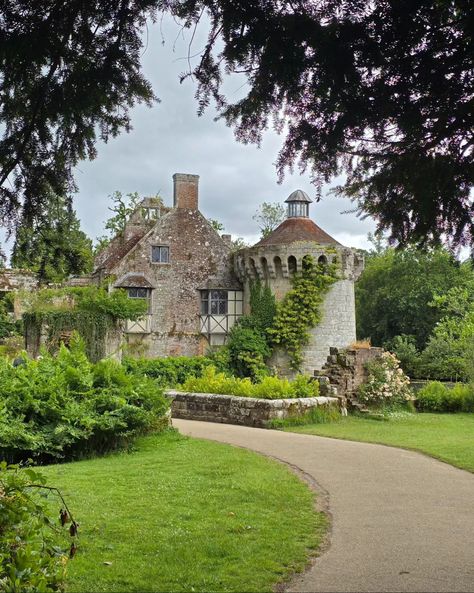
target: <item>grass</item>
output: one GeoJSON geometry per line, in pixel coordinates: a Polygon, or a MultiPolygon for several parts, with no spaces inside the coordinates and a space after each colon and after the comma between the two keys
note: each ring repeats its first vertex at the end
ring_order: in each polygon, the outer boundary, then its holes
{"type": "Polygon", "coordinates": [[[248,451],[214,443],[190,439],[173,432],[140,439],[134,452],[44,468],[49,482],[62,490],[80,526],[80,549],[68,569],[67,591],[81,592],[218,591],[269,591],[295,571],[303,569],[311,553],[318,547],[326,528],[326,516],[314,511],[314,493],[284,466],[248,451]]]}
{"type": "Polygon", "coordinates": [[[474,472],[474,414],[394,413],[385,421],[353,416],[349,416],[336,423],[307,425],[299,427],[290,427],[286,429],[290,431],[351,440],[385,444],[419,451],[463,469],[474,472]]]}

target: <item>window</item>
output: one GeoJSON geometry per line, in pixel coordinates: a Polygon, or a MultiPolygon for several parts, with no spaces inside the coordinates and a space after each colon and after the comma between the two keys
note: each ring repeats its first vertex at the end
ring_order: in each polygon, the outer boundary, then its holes
{"type": "Polygon", "coordinates": [[[227,315],[228,311],[228,292],[223,290],[210,290],[201,292],[201,314],[206,315],[210,314],[215,315],[227,315]]]}
{"type": "Polygon", "coordinates": [[[152,249],[151,261],[155,263],[169,263],[169,246],[153,246],[152,249]]]}
{"type": "Polygon", "coordinates": [[[129,298],[139,299],[143,299],[147,300],[148,304],[148,312],[150,312],[151,294],[151,288],[144,288],[131,287],[127,289],[129,298]]]}

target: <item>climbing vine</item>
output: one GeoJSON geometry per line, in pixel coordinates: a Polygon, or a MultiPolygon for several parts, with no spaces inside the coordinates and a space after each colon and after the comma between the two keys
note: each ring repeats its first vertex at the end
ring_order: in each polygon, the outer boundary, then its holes
{"type": "Polygon", "coordinates": [[[334,264],[316,264],[311,256],[304,256],[303,261],[302,272],[294,277],[292,281],[292,288],[277,306],[276,314],[271,328],[267,329],[272,345],[284,348],[289,355],[291,367],[295,370],[299,369],[303,360],[303,346],[309,342],[309,329],[319,324],[322,318],[321,307],[326,293],[338,277],[337,273],[338,267],[334,264]]]}
{"type": "Polygon", "coordinates": [[[139,299],[129,299],[125,291],[119,289],[109,293],[104,288],[90,287],[85,288],[46,289],[37,292],[25,302],[28,311],[23,314],[23,318],[28,338],[32,343],[38,343],[42,332],[46,332],[46,345],[49,351],[57,350],[61,342],[67,343],[73,331],[77,331],[84,341],[87,355],[91,361],[95,362],[104,357],[107,332],[115,327],[120,320],[131,319],[137,319],[147,311],[146,301],[139,299]]]}

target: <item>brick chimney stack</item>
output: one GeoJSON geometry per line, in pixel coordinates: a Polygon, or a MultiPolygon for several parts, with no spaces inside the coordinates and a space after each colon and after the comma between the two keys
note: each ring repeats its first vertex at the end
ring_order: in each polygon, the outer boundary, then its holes
{"type": "Polygon", "coordinates": [[[199,176],[197,175],[178,173],[173,174],[174,192],[174,207],[178,208],[194,210],[198,210],[198,194],[199,176]]]}

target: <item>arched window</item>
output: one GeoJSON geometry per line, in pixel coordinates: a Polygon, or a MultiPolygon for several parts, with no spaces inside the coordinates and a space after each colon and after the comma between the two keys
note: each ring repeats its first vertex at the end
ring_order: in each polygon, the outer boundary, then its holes
{"type": "Polygon", "coordinates": [[[265,257],[261,257],[260,260],[261,265],[264,275],[265,278],[268,278],[269,275],[268,270],[268,265],[267,260],[265,257]]]}
{"type": "Polygon", "coordinates": [[[288,270],[290,274],[293,274],[297,272],[297,261],[295,256],[289,256],[288,259],[288,270]]]}
{"type": "Polygon", "coordinates": [[[276,277],[279,278],[283,277],[282,266],[281,258],[279,256],[275,256],[274,259],[274,264],[276,277]]]}
{"type": "Polygon", "coordinates": [[[327,265],[328,261],[327,262],[327,257],[325,255],[321,255],[318,259],[318,264],[325,265],[327,265]]]}
{"type": "Polygon", "coordinates": [[[307,254],[303,257],[302,262],[302,266],[303,270],[306,270],[310,268],[313,261],[313,258],[308,254],[307,254]]]}
{"type": "Polygon", "coordinates": [[[258,274],[256,266],[255,261],[253,258],[249,258],[249,266],[251,275],[255,278],[258,278],[258,274]]]}

